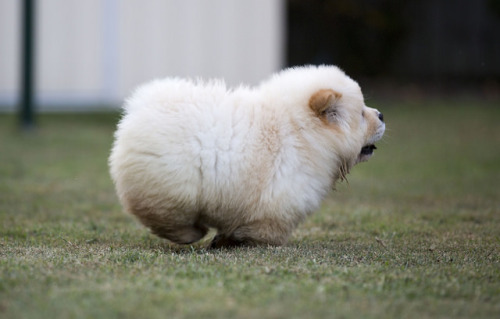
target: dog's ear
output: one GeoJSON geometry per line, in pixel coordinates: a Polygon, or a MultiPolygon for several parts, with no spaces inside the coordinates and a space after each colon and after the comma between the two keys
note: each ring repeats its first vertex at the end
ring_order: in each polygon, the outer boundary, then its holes
{"type": "Polygon", "coordinates": [[[316,115],[320,116],[324,116],[327,109],[330,107],[334,106],[337,102],[342,96],[342,94],[335,91],[331,89],[321,89],[312,95],[309,100],[309,107],[313,110],[316,115]]]}

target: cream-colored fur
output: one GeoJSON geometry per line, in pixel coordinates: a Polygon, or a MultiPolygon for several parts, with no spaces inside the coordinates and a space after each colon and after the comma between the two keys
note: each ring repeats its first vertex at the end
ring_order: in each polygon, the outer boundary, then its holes
{"type": "Polygon", "coordinates": [[[208,228],[216,228],[218,233],[212,244],[213,247],[247,244],[284,245],[292,231],[306,216],[316,210],[337,179],[344,177],[353,165],[368,158],[371,154],[360,154],[363,147],[374,143],[382,137],[385,127],[377,110],[366,107],[359,85],[334,66],[309,66],[284,70],[255,88],[241,87],[229,91],[221,81],[204,82],[173,78],[153,81],[140,87],[124,104],[124,114],[115,133],[115,140],[109,161],[111,174],[120,200],[125,210],[133,214],[155,234],[181,244],[196,242],[205,236],[208,228]]]}

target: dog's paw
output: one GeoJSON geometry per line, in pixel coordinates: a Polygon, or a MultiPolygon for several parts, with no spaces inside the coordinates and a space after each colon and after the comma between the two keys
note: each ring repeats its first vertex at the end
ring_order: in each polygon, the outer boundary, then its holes
{"type": "Polygon", "coordinates": [[[213,239],[208,247],[208,249],[232,248],[243,246],[248,246],[248,243],[235,239],[234,237],[220,234],[217,234],[213,239]]]}

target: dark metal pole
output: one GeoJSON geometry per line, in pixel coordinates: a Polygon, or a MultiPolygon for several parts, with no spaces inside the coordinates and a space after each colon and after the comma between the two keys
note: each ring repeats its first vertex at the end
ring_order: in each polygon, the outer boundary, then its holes
{"type": "Polygon", "coordinates": [[[24,0],[23,3],[22,13],[23,17],[22,36],[22,71],[21,94],[20,117],[21,125],[23,129],[33,129],[35,124],[34,113],[34,59],[35,53],[34,43],[35,7],[35,0],[24,0]]]}

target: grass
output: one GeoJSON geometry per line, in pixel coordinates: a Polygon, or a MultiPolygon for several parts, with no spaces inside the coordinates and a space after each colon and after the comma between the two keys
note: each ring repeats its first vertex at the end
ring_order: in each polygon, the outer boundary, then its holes
{"type": "Polygon", "coordinates": [[[471,99],[466,101],[448,100],[378,104],[385,115],[389,130],[372,160],[355,168],[345,183],[329,196],[322,208],[300,227],[286,246],[275,248],[246,248],[208,252],[204,247],[208,241],[189,247],[174,246],[151,235],[131,217],[122,213],[110,181],[106,163],[118,114],[41,115],[37,132],[22,134],[16,130],[14,116],[0,114],[0,318],[300,318],[497,318],[500,314],[500,110],[494,103],[471,99]]]}

